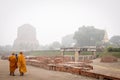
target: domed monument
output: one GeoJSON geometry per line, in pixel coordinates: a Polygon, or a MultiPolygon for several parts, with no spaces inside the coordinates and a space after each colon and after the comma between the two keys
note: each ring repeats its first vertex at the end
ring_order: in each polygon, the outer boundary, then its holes
{"type": "Polygon", "coordinates": [[[39,47],[39,43],[37,39],[36,38],[36,30],[32,25],[28,24],[25,24],[19,27],[17,33],[17,37],[15,41],[14,39],[13,50],[19,51],[23,50],[21,51],[26,51],[37,50],[39,47]]]}

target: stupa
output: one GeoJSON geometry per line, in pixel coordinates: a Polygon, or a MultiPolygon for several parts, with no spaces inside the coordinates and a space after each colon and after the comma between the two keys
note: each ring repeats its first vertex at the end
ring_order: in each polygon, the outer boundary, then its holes
{"type": "Polygon", "coordinates": [[[20,51],[28,51],[37,50],[39,47],[39,43],[36,37],[36,30],[32,25],[28,24],[25,24],[19,27],[17,33],[17,37],[15,41],[14,39],[13,50],[20,51]]]}

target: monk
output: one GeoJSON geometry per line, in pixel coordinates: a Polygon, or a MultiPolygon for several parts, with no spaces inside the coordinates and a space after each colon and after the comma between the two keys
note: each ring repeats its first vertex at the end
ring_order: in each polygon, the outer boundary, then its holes
{"type": "Polygon", "coordinates": [[[15,76],[15,74],[14,73],[17,67],[17,61],[16,57],[14,53],[11,54],[13,55],[9,56],[9,65],[10,63],[9,67],[10,73],[11,76],[15,76]]]}
{"type": "Polygon", "coordinates": [[[25,58],[23,54],[23,52],[20,52],[18,56],[18,64],[20,75],[21,76],[23,76],[25,72],[27,72],[26,66],[26,62],[25,58]]]}

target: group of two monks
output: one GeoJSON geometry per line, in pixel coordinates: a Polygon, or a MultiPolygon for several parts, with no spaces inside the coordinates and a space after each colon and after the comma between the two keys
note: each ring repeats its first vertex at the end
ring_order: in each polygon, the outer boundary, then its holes
{"type": "Polygon", "coordinates": [[[14,73],[17,68],[19,68],[20,76],[23,76],[26,71],[27,73],[26,64],[25,57],[23,53],[24,52],[20,52],[17,57],[13,52],[11,56],[9,56],[9,64],[10,74],[11,76],[15,76],[15,74],[14,73]]]}

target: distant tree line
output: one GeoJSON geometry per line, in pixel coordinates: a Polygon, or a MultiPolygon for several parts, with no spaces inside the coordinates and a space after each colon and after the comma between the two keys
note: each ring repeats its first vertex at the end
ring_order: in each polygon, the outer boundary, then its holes
{"type": "MultiPolygon", "coordinates": [[[[54,41],[53,43],[46,45],[43,46],[43,45],[38,46],[41,47],[38,49],[45,50],[58,50],[62,47],[75,47],[90,46],[94,46],[101,47],[105,46],[103,47],[107,47],[111,46],[113,48],[108,48],[108,51],[120,51],[115,48],[120,48],[120,35],[116,35],[112,36],[109,40],[109,42],[105,43],[103,43],[104,36],[105,34],[105,30],[98,29],[93,26],[81,26],[83,27],[79,27],[77,31],[73,32],[73,34],[69,34],[64,36],[61,41],[61,43],[57,41],[54,41]]],[[[5,51],[8,50],[8,51],[12,50],[12,46],[0,46],[0,53],[5,51]]]]}
{"type": "Polygon", "coordinates": [[[111,47],[107,48],[108,52],[120,52],[120,48],[116,48],[111,47]]]}
{"type": "Polygon", "coordinates": [[[101,46],[108,47],[110,46],[118,48],[120,47],[120,35],[115,35],[111,37],[107,43],[104,43],[103,41],[105,34],[105,30],[101,30],[101,29],[94,28],[94,26],[83,26],[81,27],[76,31],[72,34],[67,35],[62,38],[62,41],[61,46],[64,47],[72,47],[70,46],[74,47],[75,45],[75,47],[90,46],[94,46],[103,47],[101,46]]]}
{"type": "Polygon", "coordinates": [[[5,46],[0,46],[0,55],[9,54],[10,54],[11,49],[12,51],[12,46],[11,45],[7,45],[5,46]]]}

